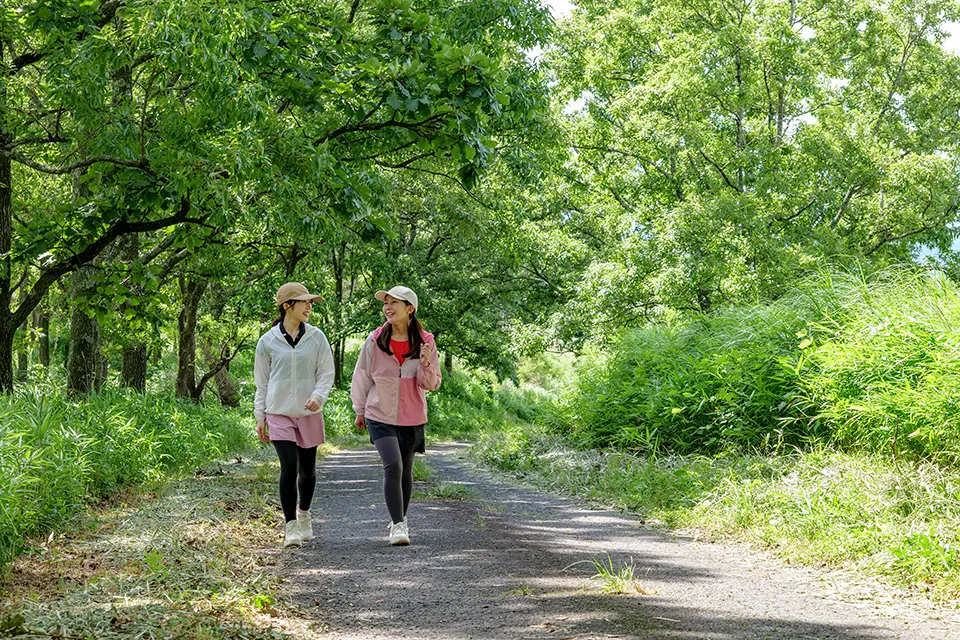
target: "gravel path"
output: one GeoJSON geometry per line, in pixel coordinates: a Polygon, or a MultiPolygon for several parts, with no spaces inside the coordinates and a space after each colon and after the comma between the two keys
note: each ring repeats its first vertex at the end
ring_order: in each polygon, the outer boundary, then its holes
{"type": "Polygon", "coordinates": [[[361,640],[412,638],[425,640],[577,638],[724,639],[960,639],[960,620],[939,619],[871,598],[858,601],[840,597],[813,571],[782,566],[763,555],[738,547],[701,543],[642,527],[637,519],[545,493],[519,487],[469,463],[460,445],[440,445],[428,449],[427,461],[438,481],[464,484],[471,496],[464,500],[415,500],[408,514],[412,545],[392,548],[386,542],[388,517],[382,500],[380,463],[373,448],[347,451],[328,456],[320,466],[314,512],[318,537],[301,550],[282,554],[288,598],[315,611],[329,629],[321,638],[361,640]],[[615,567],[632,562],[642,594],[609,595],[602,592],[591,560],[609,556],[615,567]]]}

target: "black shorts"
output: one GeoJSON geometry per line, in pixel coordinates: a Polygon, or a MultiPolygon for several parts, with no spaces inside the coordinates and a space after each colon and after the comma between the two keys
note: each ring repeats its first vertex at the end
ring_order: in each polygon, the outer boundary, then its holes
{"type": "Polygon", "coordinates": [[[387,424],[366,418],[366,423],[371,443],[380,438],[387,437],[397,437],[401,450],[425,453],[425,438],[424,425],[412,426],[399,426],[387,424]]]}

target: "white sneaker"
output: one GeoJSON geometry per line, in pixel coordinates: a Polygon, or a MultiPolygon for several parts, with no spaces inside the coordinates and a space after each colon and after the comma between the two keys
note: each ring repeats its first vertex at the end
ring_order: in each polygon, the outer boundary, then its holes
{"type": "Polygon", "coordinates": [[[398,523],[391,523],[390,528],[389,541],[391,545],[397,546],[408,545],[410,542],[407,525],[405,521],[402,521],[398,523]]]}
{"type": "Polygon", "coordinates": [[[299,525],[299,530],[302,541],[305,542],[313,540],[314,536],[313,532],[310,511],[302,512],[298,510],[297,513],[297,521],[299,525]]]}
{"type": "Polygon", "coordinates": [[[285,536],[283,546],[286,547],[290,547],[294,546],[298,547],[302,546],[302,537],[298,520],[292,520],[285,523],[285,536]]]}

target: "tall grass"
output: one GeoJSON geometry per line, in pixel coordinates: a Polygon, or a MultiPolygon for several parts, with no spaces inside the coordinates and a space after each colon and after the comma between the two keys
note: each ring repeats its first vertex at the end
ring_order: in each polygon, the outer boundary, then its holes
{"type": "Polygon", "coordinates": [[[77,516],[88,503],[107,497],[119,489],[158,481],[175,472],[253,445],[250,418],[218,408],[207,408],[160,395],[142,395],[118,391],[72,399],[50,386],[22,387],[12,395],[0,395],[0,567],[4,566],[23,549],[25,537],[53,531],[77,516]]]}
{"type": "Polygon", "coordinates": [[[948,462],[960,461],[960,299],[956,285],[939,274],[923,275],[894,271],[870,280],[833,279],[832,290],[842,301],[840,308],[811,325],[812,345],[798,365],[802,394],[796,405],[796,420],[828,427],[832,441],[846,449],[860,449],[948,462]]]}
{"type": "Polygon", "coordinates": [[[641,452],[712,453],[729,450],[768,451],[829,443],[851,450],[867,450],[934,460],[960,461],[960,300],[956,286],[941,276],[931,277],[906,271],[890,271],[868,278],[858,274],[826,274],[801,284],[792,295],[768,304],[731,310],[670,325],[649,326],[625,333],[611,351],[582,358],[577,365],[577,378],[547,418],[559,431],[572,433],[581,446],[616,448],[641,452]]]}

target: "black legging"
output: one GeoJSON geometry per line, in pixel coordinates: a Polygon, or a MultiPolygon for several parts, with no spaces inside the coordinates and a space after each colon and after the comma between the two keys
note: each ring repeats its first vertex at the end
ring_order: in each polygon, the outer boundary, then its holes
{"type": "Polygon", "coordinates": [[[309,510],[316,484],[316,459],[317,447],[302,448],[292,441],[272,441],[280,461],[279,491],[281,504],[286,522],[296,519],[297,496],[299,491],[299,505],[301,510],[305,511],[309,510]]]}
{"type": "Polygon", "coordinates": [[[377,439],[374,443],[380,455],[384,472],[384,497],[390,517],[394,523],[402,521],[409,505],[413,483],[413,470],[414,450],[401,450],[397,437],[383,437],[377,439]]]}

